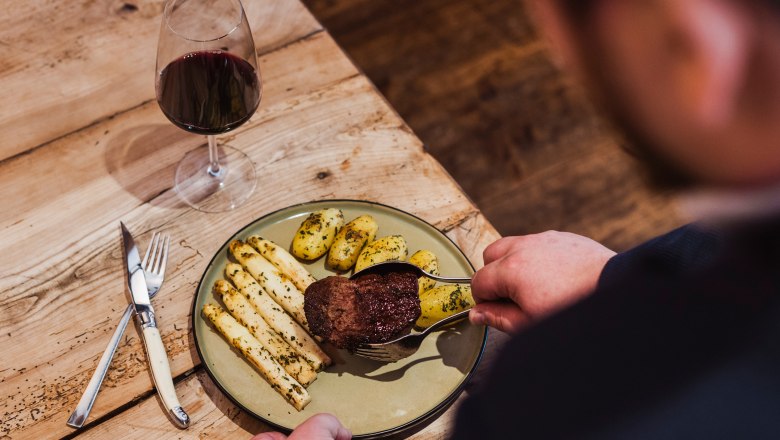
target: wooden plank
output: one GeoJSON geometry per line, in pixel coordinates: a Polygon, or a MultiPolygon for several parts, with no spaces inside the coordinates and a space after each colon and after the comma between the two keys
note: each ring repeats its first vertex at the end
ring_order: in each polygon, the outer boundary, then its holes
{"type": "Polygon", "coordinates": [[[624,249],[680,223],[668,199],[646,191],[630,159],[619,153],[611,132],[575,81],[555,67],[521,3],[510,0],[448,0],[377,2],[358,0],[303,0],[398,111],[437,160],[441,162],[502,234],[513,235],[555,228],[583,233],[603,240],[615,249],[624,249]]]}
{"type": "MultiPolygon", "coordinates": [[[[0,433],[18,437],[48,437],[70,433],[64,422],[84,387],[126,302],[116,219],[122,217],[144,246],[153,230],[166,229],[174,238],[164,290],[155,302],[174,374],[182,374],[197,363],[189,334],[189,314],[194,289],[213,252],[238,228],[267,212],[298,202],[333,197],[378,200],[418,215],[440,228],[455,231],[464,219],[475,219],[476,209],[430,156],[404,123],[344,57],[325,32],[262,57],[261,64],[266,73],[266,101],[253,119],[244,127],[226,138],[253,158],[260,174],[258,189],[247,205],[226,215],[207,215],[182,206],[170,188],[173,166],[182,153],[203,140],[171,126],[151,102],[63,138],[23,156],[0,163],[0,173],[10,185],[0,190],[7,201],[35,175],[42,190],[33,192],[4,212],[0,250],[1,266],[15,269],[0,281],[0,343],[2,358],[15,360],[0,372],[0,394],[8,396],[0,406],[0,433]],[[57,197],[47,199],[46,189],[51,189],[57,197]],[[24,336],[24,344],[14,343],[24,336]]],[[[121,345],[105,387],[97,401],[94,414],[97,418],[127,403],[132,396],[144,395],[152,389],[138,338],[133,328],[121,345]]],[[[492,233],[455,235],[462,246],[475,252],[479,246],[468,241],[472,235],[484,243],[492,233]]]]}
{"type": "Polygon", "coordinates": [[[204,438],[247,439],[255,433],[268,430],[268,426],[245,413],[225,397],[206,373],[201,371],[184,379],[177,384],[177,394],[182,404],[187,410],[191,418],[191,426],[186,430],[179,430],[171,425],[157,400],[154,396],[147,398],[105,423],[100,424],[77,436],[78,439],[102,439],[111,438],[116,440],[125,439],[153,438],[158,440],[173,439],[200,439],[204,438]]]}
{"type": "MultiPolygon", "coordinates": [[[[148,202],[171,186],[173,168],[183,153],[204,141],[204,137],[187,134],[167,121],[153,101],[138,109],[72,135],[46,148],[0,163],[4,184],[0,189],[0,197],[6,204],[0,215],[0,224],[4,225],[3,236],[23,241],[29,245],[39,247],[47,246],[53,254],[60,254],[73,243],[62,240],[61,224],[80,223],[80,230],[95,229],[117,214],[105,210],[106,205],[119,212],[126,212],[141,203],[148,202]],[[35,186],[26,185],[31,176],[36,176],[35,186]],[[25,188],[25,197],[16,197],[20,188],[25,188]],[[91,200],[82,200],[85,190],[91,194],[91,200]],[[85,217],[82,208],[92,214],[85,217]]],[[[261,57],[259,63],[264,72],[265,93],[259,111],[244,127],[224,138],[229,141],[265,117],[296,105],[310,93],[330,84],[357,75],[357,70],[343,57],[339,49],[326,34],[316,34],[306,40],[261,57]]],[[[0,266],[23,268],[17,262],[19,254],[9,245],[11,241],[3,240],[0,244],[0,266]]],[[[35,268],[44,262],[44,254],[28,256],[27,264],[35,268]]],[[[0,283],[21,282],[25,277],[22,273],[11,275],[0,283]]],[[[81,236],[75,229],[70,237],[81,236]]]]}
{"type": "MultiPolygon", "coordinates": [[[[124,217],[140,236],[149,228],[137,218],[142,217],[159,227],[184,211],[170,190],[173,166],[183,152],[203,140],[175,128],[164,118],[153,102],[64,138],[31,153],[0,163],[3,173],[2,199],[12,203],[13,215],[4,210],[2,225],[6,225],[0,237],[3,267],[11,269],[0,282],[0,321],[2,358],[14,360],[0,372],[0,389],[4,399],[0,431],[32,429],[30,436],[69,432],[63,422],[84,386],[126,302],[118,257],[116,217],[124,217]],[[17,191],[28,186],[30,176],[37,177],[37,184],[26,197],[14,197],[17,191]],[[14,344],[27,331],[39,338],[39,343],[14,344]],[[143,212],[129,218],[135,208],[143,212]]],[[[310,105],[320,91],[358,74],[330,38],[322,32],[260,59],[266,71],[266,102],[248,126],[263,132],[262,118],[273,120],[285,111],[288,118],[298,119],[295,112],[304,103],[310,105]]],[[[114,364],[121,367],[109,374],[108,387],[98,400],[94,413],[97,417],[127,402],[127,396],[139,395],[150,386],[134,332],[129,333],[114,364]],[[115,379],[133,383],[128,387],[111,382],[115,379]]],[[[182,310],[179,319],[167,319],[166,300],[161,296],[160,319],[179,330],[164,334],[167,346],[183,347],[179,354],[186,354],[187,311],[182,310]]],[[[173,232],[183,253],[175,265],[204,263],[201,250],[188,248],[189,232],[184,229],[173,232]]],[[[212,247],[221,244],[224,235],[258,214],[249,210],[244,218],[221,226],[212,247]]],[[[176,371],[183,372],[193,364],[188,355],[172,362],[176,371]]],[[[166,294],[181,287],[170,276],[165,285],[166,294]]],[[[199,275],[195,272],[185,286],[188,296],[199,275]]],[[[195,222],[208,229],[213,221],[207,216],[195,222]]],[[[274,131],[284,131],[283,124],[276,123],[274,131]]],[[[232,136],[244,136],[245,128],[232,136]]]]}
{"type": "MultiPolygon", "coordinates": [[[[154,99],[154,77],[156,52],[163,2],[155,0],[102,0],[56,1],[38,0],[5,4],[0,10],[0,81],[3,85],[3,92],[0,96],[0,129],[10,141],[0,144],[0,161],[107,117],[154,99]]],[[[322,28],[297,0],[246,2],[246,11],[260,54],[297,40],[322,28]]]]}
{"type": "Polygon", "coordinates": [[[485,201],[494,217],[498,219],[498,227],[511,228],[522,234],[539,232],[550,229],[566,230],[590,237],[617,251],[625,250],[641,242],[679,226],[684,220],[676,211],[675,206],[670,198],[650,191],[643,185],[636,167],[611,139],[605,141],[570,157],[562,157],[558,165],[542,169],[522,179],[511,179],[489,199],[485,201]]]}

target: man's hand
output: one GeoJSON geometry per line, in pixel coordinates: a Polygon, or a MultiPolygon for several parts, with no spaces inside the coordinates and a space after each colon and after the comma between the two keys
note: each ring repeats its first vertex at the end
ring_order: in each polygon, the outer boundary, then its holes
{"type": "Polygon", "coordinates": [[[588,238],[571,233],[548,231],[540,234],[502,238],[488,246],[483,253],[485,266],[474,274],[472,282],[472,293],[477,304],[470,313],[470,320],[476,324],[486,324],[506,332],[513,333],[534,320],[550,314],[584,297],[595,289],[603,267],[615,252],[588,238]]]}
{"type": "Polygon", "coordinates": [[[278,432],[266,432],[255,435],[251,440],[350,440],[352,436],[351,432],[342,425],[337,418],[330,414],[321,413],[311,417],[298,426],[288,437],[278,432]]]}

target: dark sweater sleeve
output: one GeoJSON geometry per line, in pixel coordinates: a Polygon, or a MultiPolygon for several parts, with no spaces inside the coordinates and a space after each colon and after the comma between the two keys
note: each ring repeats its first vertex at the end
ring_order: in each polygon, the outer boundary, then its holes
{"type": "Polygon", "coordinates": [[[638,266],[649,268],[660,275],[674,276],[689,271],[704,267],[717,255],[721,247],[721,235],[713,229],[696,224],[688,224],[650,240],[627,251],[616,254],[607,263],[602,271],[599,281],[599,287],[619,282],[623,274],[638,266]]]}
{"type": "Polygon", "coordinates": [[[780,439],[780,348],[780,275],[780,219],[763,230],[728,231],[728,238],[696,226],[686,226],[615,257],[595,294],[539,322],[511,338],[492,359],[490,369],[478,386],[470,389],[459,410],[452,439],[625,439],[638,440],[675,439],[780,439]]]}

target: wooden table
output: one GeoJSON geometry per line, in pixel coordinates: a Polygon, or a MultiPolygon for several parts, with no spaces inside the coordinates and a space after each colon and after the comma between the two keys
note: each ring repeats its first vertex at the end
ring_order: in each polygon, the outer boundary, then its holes
{"type": "MultiPolygon", "coordinates": [[[[5,207],[0,214],[0,438],[244,438],[268,427],[239,410],[219,391],[202,369],[192,343],[190,308],[196,286],[211,256],[238,228],[267,213],[292,204],[330,198],[374,200],[414,213],[447,233],[479,268],[482,264],[481,251],[499,235],[376,90],[298,0],[247,1],[246,10],[255,36],[265,93],[259,110],[247,124],[224,138],[253,158],[259,173],[258,188],[247,204],[228,214],[204,214],[181,204],[171,187],[174,166],[183,154],[204,140],[180,130],[166,120],[154,100],[154,68],[162,1],[77,0],[62,2],[35,0],[26,2],[6,2],[0,12],[0,129],[5,139],[0,145],[0,199],[5,207]],[[76,404],[126,304],[118,220],[128,223],[140,242],[147,243],[153,230],[164,229],[174,237],[164,289],[155,302],[179,397],[194,421],[187,431],[179,431],[168,421],[156,399],[137,329],[127,329],[86,427],[76,432],[64,423],[76,404]]],[[[414,438],[442,438],[452,427],[453,408],[421,430],[414,438]]],[[[488,358],[502,338],[489,339],[488,358]]]]}

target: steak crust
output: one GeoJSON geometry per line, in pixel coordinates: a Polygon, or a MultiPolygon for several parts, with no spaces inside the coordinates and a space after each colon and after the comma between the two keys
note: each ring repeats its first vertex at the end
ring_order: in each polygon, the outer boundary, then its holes
{"type": "Polygon", "coordinates": [[[352,350],[362,343],[379,343],[388,341],[409,330],[421,313],[418,292],[417,276],[411,272],[392,272],[384,274],[368,274],[352,280],[338,276],[329,276],[313,283],[306,289],[305,295],[304,310],[312,333],[337,347],[352,350]]]}

